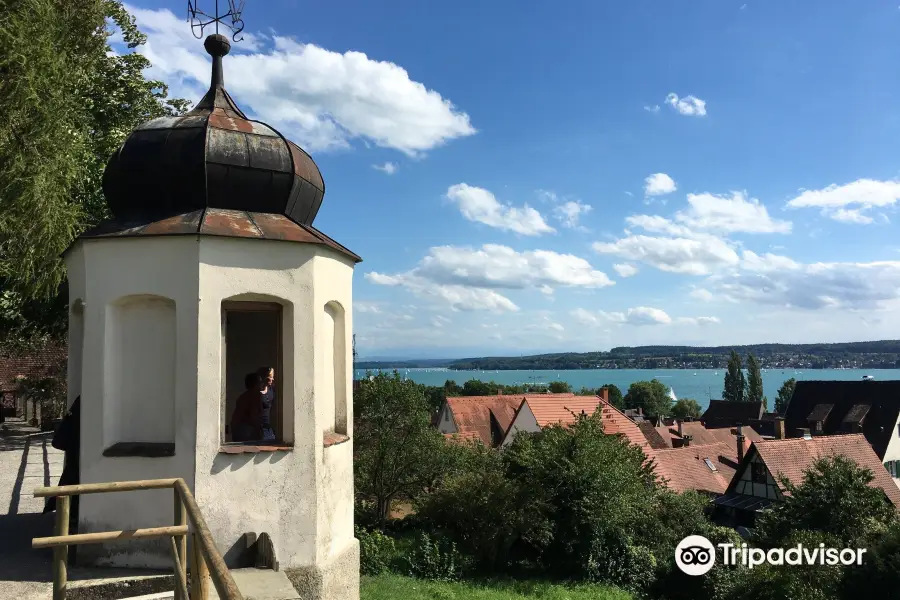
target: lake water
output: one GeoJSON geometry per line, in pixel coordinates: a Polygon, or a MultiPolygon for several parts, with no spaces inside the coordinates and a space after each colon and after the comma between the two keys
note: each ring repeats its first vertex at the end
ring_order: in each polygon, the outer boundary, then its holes
{"type": "MultiPolygon", "coordinates": [[[[549,383],[556,380],[568,382],[576,392],[580,387],[597,388],[605,384],[613,384],[620,388],[624,394],[631,383],[655,378],[671,388],[677,398],[694,398],[704,409],[708,404],[709,399],[719,399],[723,389],[725,370],[679,370],[671,369],[649,370],[576,370],[548,371],[544,370],[454,371],[435,369],[400,369],[400,374],[422,384],[441,387],[448,378],[461,384],[470,379],[506,384],[549,383]]],[[[769,408],[772,409],[777,392],[785,380],[793,377],[798,380],[860,381],[864,375],[871,375],[877,380],[900,380],[900,369],[884,370],[807,370],[779,369],[763,371],[764,394],[769,398],[769,408]]],[[[365,377],[365,371],[357,369],[356,378],[365,377]]]]}

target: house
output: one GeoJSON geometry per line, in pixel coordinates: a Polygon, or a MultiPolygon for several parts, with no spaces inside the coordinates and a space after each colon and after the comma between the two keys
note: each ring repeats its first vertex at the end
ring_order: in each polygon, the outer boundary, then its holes
{"type": "Polygon", "coordinates": [[[798,381],[785,414],[786,437],[801,437],[806,429],[813,436],[846,433],[862,433],[895,481],[900,487],[900,381],[798,381]]]}
{"type": "Polygon", "coordinates": [[[708,428],[734,427],[739,424],[748,425],[753,421],[760,420],[764,412],[763,402],[755,402],[716,400],[710,400],[708,408],[699,419],[708,428]]]}
{"type": "MultiPolygon", "coordinates": [[[[637,423],[650,445],[656,449],[669,449],[683,447],[685,436],[691,436],[692,445],[698,446],[722,443],[730,447],[731,451],[728,455],[737,460],[736,441],[739,434],[738,427],[719,428],[709,429],[702,422],[684,420],[676,421],[674,425],[653,427],[649,422],[637,423]]],[[[740,435],[744,436],[746,449],[749,449],[749,444],[764,439],[750,427],[741,427],[740,435]]]]}
{"type": "Polygon", "coordinates": [[[575,422],[576,418],[582,414],[593,415],[603,403],[608,401],[608,390],[602,389],[602,396],[571,396],[565,397],[542,395],[544,396],[529,396],[523,399],[516,411],[514,417],[503,438],[500,446],[506,446],[510,444],[517,434],[522,431],[536,432],[550,425],[556,424],[569,425],[575,422]]]}
{"type": "Polygon", "coordinates": [[[533,397],[544,398],[575,398],[574,393],[562,394],[510,395],[476,396],[448,397],[441,408],[436,419],[438,430],[448,438],[460,440],[476,440],[488,447],[495,447],[499,445],[510,426],[517,411],[525,399],[533,397]]]}
{"type": "Polygon", "coordinates": [[[654,457],[656,474],[662,478],[670,489],[679,492],[693,490],[711,496],[718,496],[725,493],[738,465],[734,459],[735,447],[722,442],[709,444],[656,450],[654,457]]]}
{"type": "Polygon", "coordinates": [[[805,472],[817,459],[831,455],[844,455],[862,467],[870,469],[875,477],[870,486],[881,488],[885,493],[886,499],[900,509],[900,489],[894,483],[863,434],[847,434],[832,436],[810,436],[799,438],[766,440],[755,442],[741,461],[724,495],[714,500],[716,519],[732,525],[751,527],[758,512],[783,499],[786,492],[779,478],[784,475],[791,483],[798,485],[802,482],[805,472]]]}
{"type": "Polygon", "coordinates": [[[602,390],[600,396],[583,397],[579,396],[543,395],[526,397],[517,410],[514,419],[501,443],[502,446],[509,445],[519,431],[539,431],[550,424],[571,424],[578,414],[595,414],[598,410],[605,434],[621,436],[631,443],[640,447],[648,458],[652,458],[654,451],[636,423],[608,401],[608,391],[602,390]]]}
{"type": "Polygon", "coordinates": [[[646,416],[643,412],[642,407],[631,409],[624,409],[622,412],[636,423],[640,423],[646,421],[646,416]]]}

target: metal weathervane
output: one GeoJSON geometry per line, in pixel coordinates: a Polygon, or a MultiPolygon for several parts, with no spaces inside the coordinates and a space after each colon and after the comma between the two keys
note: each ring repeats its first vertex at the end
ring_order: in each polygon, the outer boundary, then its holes
{"type": "Polygon", "coordinates": [[[246,0],[227,0],[228,11],[220,15],[219,0],[215,0],[215,16],[208,14],[199,8],[199,0],[188,0],[188,15],[193,35],[198,39],[203,38],[205,27],[215,24],[215,33],[219,34],[219,25],[221,24],[232,32],[232,41],[237,42],[243,41],[243,37],[238,37],[245,27],[241,15],[246,0]]]}

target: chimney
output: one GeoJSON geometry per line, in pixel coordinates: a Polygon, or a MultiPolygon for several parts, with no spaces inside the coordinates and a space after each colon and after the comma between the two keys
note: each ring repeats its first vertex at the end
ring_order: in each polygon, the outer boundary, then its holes
{"type": "Polygon", "coordinates": [[[678,425],[677,429],[679,437],[684,437],[683,432],[683,422],[682,420],[678,420],[677,425],[678,425]]]}
{"type": "Polygon", "coordinates": [[[798,432],[803,439],[809,440],[812,436],[811,437],[810,429],[806,428],[800,428],[799,427],[798,432]]]}
{"type": "Polygon", "coordinates": [[[737,462],[740,463],[742,462],[744,455],[744,444],[745,438],[742,432],[742,426],[739,422],[737,425],[737,433],[736,437],[737,449],[737,462]]]}
{"type": "Polygon", "coordinates": [[[775,418],[774,424],[775,428],[775,439],[785,439],[785,418],[780,416],[775,418]]]}
{"type": "Polygon", "coordinates": [[[694,436],[688,435],[684,436],[683,437],[683,447],[689,447],[693,437],[694,436]]]}

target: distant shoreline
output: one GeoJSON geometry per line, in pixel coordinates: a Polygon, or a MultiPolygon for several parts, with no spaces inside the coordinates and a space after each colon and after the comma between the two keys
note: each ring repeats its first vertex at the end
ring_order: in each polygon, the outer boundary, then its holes
{"type": "Polygon", "coordinates": [[[821,344],[763,344],[740,346],[697,347],[683,346],[660,346],[616,347],[607,352],[559,353],[524,356],[486,357],[455,359],[361,360],[353,366],[358,369],[387,369],[440,368],[456,371],[562,370],[665,369],[725,369],[732,349],[744,359],[751,353],[759,360],[761,368],[773,370],[828,369],[889,369],[900,368],[900,340],[877,341],[821,344]]]}

